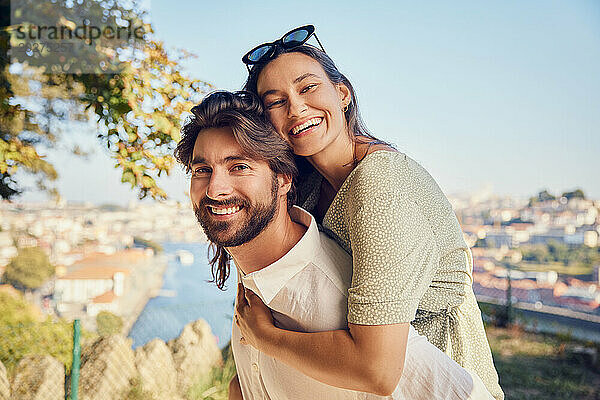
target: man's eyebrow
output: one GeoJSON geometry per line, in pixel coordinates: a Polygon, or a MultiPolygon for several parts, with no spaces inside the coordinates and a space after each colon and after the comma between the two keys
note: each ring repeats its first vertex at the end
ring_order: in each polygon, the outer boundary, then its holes
{"type": "MultiPolygon", "coordinates": [[[[320,78],[318,75],[311,73],[305,73],[294,79],[293,83],[296,84],[309,77],[320,78]]],[[[268,95],[277,93],[277,90],[271,89],[273,90],[268,90],[261,95],[261,98],[264,102],[264,98],[268,95]]]]}
{"type": "MultiPolygon", "coordinates": [[[[243,161],[253,161],[253,159],[249,157],[242,154],[234,154],[236,155],[231,155],[226,157],[222,159],[222,162],[243,161]]],[[[195,156],[192,160],[190,164],[191,165],[206,163],[206,159],[200,156],[195,156]]]]}
{"type": "Polygon", "coordinates": [[[201,164],[201,163],[205,163],[206,160],[203,157],[197,156],[191,160],[190,165],[201,164]]]}
{"type": "Polygon", "coordinates": [[[254,159],[244,155],[234,155],[226,157],[225,157],[224,161],[228,162],[235,161],[254,161],[254,159]]]}

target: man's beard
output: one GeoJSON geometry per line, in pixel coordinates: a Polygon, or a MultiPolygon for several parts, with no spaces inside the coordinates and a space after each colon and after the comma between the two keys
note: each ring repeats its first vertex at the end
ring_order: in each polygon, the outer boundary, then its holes
{"type": "Polygon", "coordinates": [[[230,198],[224,201],[217,201],[204,197],[198,204],[194,204],[194,212],[199,223],[202,227],[207,237],[211,242],[224,247],[234,247],[239,246],[252,240],[265,229],[272,220],[277,210],[277,203],[278,183],[276,175],[273,174],[270,203],[264,204],[259,204],[253,205],[243,198],[235,197],[230,198]],[[210,217],[210,211],[208,206],[241,206],[240,212],[245,212],[247,216],[246,220],[241,222],[241,226],[227,237],[223,235],[229,231],[234,224],[239,224],[240,222],[234,221],[216,221],[210,217]]]}

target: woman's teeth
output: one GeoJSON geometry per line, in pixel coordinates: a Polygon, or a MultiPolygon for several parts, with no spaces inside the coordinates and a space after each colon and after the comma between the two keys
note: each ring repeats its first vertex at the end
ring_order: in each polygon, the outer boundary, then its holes
{"type": "Polygon", "coordinates": [[[234,206],[236,207],[224,208],[218,208],[210,207],[212,213],[219,215],[223,215],[232,214],[240,210],[240,206],[234,206]]]}
{"type": "Polygon", "coordinates": [[[321,124],[322,118],[318,117],[319,118],[314,118],[310,119],[304,123],[295,127],[291,129],[290,133],[293,135],[296,135],[302,131],[314,126],[321,124]]]}

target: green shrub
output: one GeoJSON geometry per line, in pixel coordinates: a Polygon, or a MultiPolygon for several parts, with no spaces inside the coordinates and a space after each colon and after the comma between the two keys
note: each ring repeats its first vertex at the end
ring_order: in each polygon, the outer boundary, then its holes
{"type": "MultiPolygon", "coordinates": [[[[0,359],[7,369],[10,375],[19,361],[26,355],[51,355],[64,364],[68,375],[70,371],[72,360],[73,332],[72,324],[62,319],[52,319],[49,315],[45,318],[23,299],[22,296],[14,297],[8,293],[0,292],[0,359]]],[[[82,329],[82,341],[90,339],[93,335],[82,329]]]]}
{"type": "Polygon", "coordinates": [[[135,377],[130,382],[131,386],[128,391],[124,394],[123,400],[157,400],[152,393],[145,390],[139,377],[135,377]]]}
{"type": "Polygon", "coordinates": [[[102,311],[97,314],[96,319],[97,327],[97,331],[100,336],[109,336],[115,334],[121,333],[123,326],[123,321],[121,317],[107,311],[102,311]]]}
{"type": "Polygon", "coordinates": [[[163,249],[161,245],[153,241],[144,239],[139,237],[134,237],[134,245],[140,246],[145,248],[149,248],[153,249],[155,253],[159,253],[163,251],[163,249]]]}
{"type": "Polygon", "coordinates": [[[51,264],[47,255],[41,248],[38,247],[20,248],[17,254],[9,263],[6,268],[4,275],[4,281],[21,290],[29,290],[38,288],[44,284],[44,282],[54,275],[56,269],[51,264]]]}

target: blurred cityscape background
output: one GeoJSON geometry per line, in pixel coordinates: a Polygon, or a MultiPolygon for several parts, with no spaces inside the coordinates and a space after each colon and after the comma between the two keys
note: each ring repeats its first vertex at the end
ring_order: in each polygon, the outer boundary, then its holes
{"type": "Polygon", "coordinates": [[[597,1],[463,2],[357,2],[250,3],[166,2],[1,0],[3,28],[0,39],[0,399],[72,398],[113,399],[222,399],[234,369],[228,352],[235,285],[222,293],[210,282],[209,247],[187,199],[188,179],[171,155],[188,110],[212,89],[240,90],[247,73],[240,56],[259,43],[275,40],[291,28],[312,22],[325,49],[355,86],[364,117],[372,132],[423,164],[449,196],[474,257],[473,280],[506,399],[600,398],[600,178],[600,5],[597,1]],[[90,36],[94,26],[111,26],[131,33],[123,43],[90,36]],[[88,38],[68,40],[49,37],[50,27],[87,31],[88,38]],[[74,322],[81,321],[81,338],[74,322]]]}

